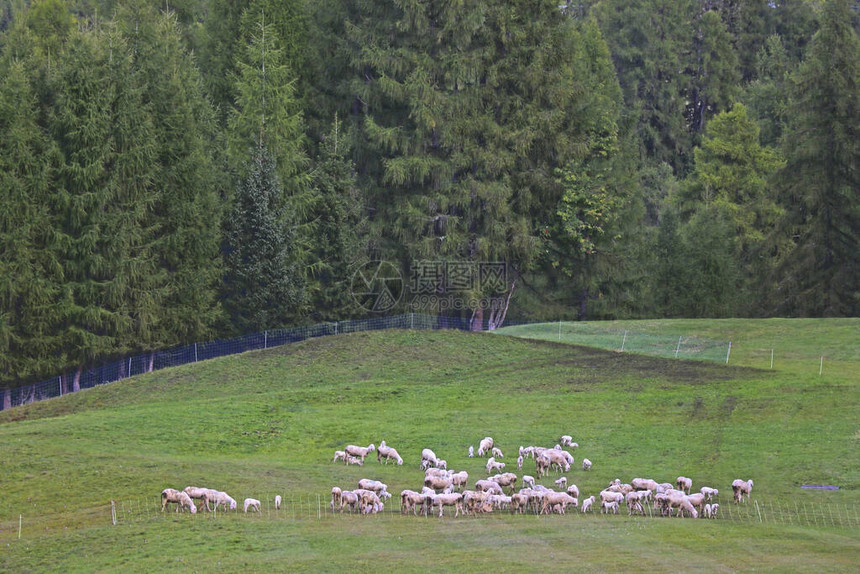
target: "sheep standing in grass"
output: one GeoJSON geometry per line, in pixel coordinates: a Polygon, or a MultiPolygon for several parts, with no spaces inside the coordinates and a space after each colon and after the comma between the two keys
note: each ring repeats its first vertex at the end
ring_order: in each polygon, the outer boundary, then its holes
{"type": "Polygon", "coordinates": [[[468,449],[468,456],[469,458],[473,458],[474,456],[474,447],[470,445],[468,449]]]}
{"type": "Polygon", "coordinates": [[[500,458],[504,458],[504,456],[502,452],[499,448],[495,447],[494,446],[491,450],[493,457],[500,459],[500,458]]]}
{"type": "Polygon", "coordinates": [[[523,475],[522,479],[524,487],[534,488],[535,484],[535,478],[529,475],[523,475]]]}
{"type": "Polygon", "coordinates": [[[487,473],[488,475],[495,471],[502,471],[505,467],[505,463],[497,462],[494,457],[490,457],[487,462],[486,467],[487,473]]]}
{"type": "Polygon", "coordinates": [[[187,486],[183,491],[193,500],[198,499],[202,500],[201,508],[210,511],[209,502],[209,493],[214,491],[210,491],[212,489],[191,486],[187,486]]]}
{"type": "Polygon", "coordinates": [[[719,493],[718,489],[707,487],[702,487],[700,490],[701,493],[705,495],[707,500],[710,501],[715,497],[717,497],[719,493]]]}
{"type": "Polygon", "coordinates": [[[359,502],[359,498],[357,494],[352,491],[342,491],[340,494],[340,498],[339,511],[342,512],[345,507],[348,506],[350,507],[351,511],[355,511],[359,502]]]}
{"type": "Polygon", "coordinates": [[[591,469],[592,463],[588,458],[584,458],[582,462],[582,467],[583,471],[587,471],[591,469]]]}
{"type": "Polygon", "coordinates": [[[260,512],[260,507],[261,503],[259,500],[251,498],[246,498],[244,501],[244,512],[247,513],[249,508],[257,512],[260,512]]]}
{"type": "Polygon", "coordinates": [[[235,500],[226,493],[219,491],[215,491],[213,495],[208,499],[215,503],[215,508],[217,511],[218,505],[222,506],[226,509],[235,510],[237,509],[237,504],[235,500]]]}
{"type": "Polygon", "coordinates": [[[611,512],[618,515],[619,501],[601,501],[601,513],[605,513],[607,514],[611,512]]]}
{"type": "Polygon", "coordinates": [[[505,473],[492,476],[489,480],[497,483],[501,487],[509,487],[511,492],[513,493],[518,479],[517,475],[513,473],[505,473]]]}
{"type": "Polygon", "coordinates": [[[435,454],[431,449],[426,448],[422,450],[421,460],[421,464],[422,470],[435,466],[438,459],[435,454]]]}
{"type": "Polygon", "coordinates": [[[732,486],[734,497],[734,501],[736,504],[743,501],[745,495],[748,503],[749,503],[751,491],[753,487],[753,480],[751,479],[746,481],[739,479],[733,480],[732,486]]]}
{"type": "Polygon", "coordinates": [[[197,509],[189,495],[185,492],[170,488],[168,488],[163,490],[161,494],[162,504],[162,513],[170,502],[178,505],[176,511],[183,511],[186,507],[192,514],[196,514],[197,509]]]}
{"type": "Polygon", "coordinates": [[[330,506],[332,510],[336,509],[341,507],[342,492],[341,488],[336,486],[331,489],[331,501],[330,506]]]}
{"type": "Polygon", "coordinates": [[[590,496],[582,501],[582,504],[580,510],[583,514],[589,511],[595,501],[595,496],[590,496]]]}
{"type": "Polygon", "coordinates": [[[345,451],[340,450],[336,450],[334,454],[333,462],[342,461],[346,464],[347,460],[347,455],[345,451]]]}
{"type": "Polygon", "coordinates": [[[281,495],[276,495],[274,501],[276,511],[277,509],[278,511],[281,507],[282,503],[282,499],[281,495]]]}
{"type": "Polygon", "coordinates": [[[522,468],[524,460],[522,455],[519,455],[517,459],[517,468],[518,470],[522,470],[522,468]]]}
{"type": "Polygon", "coordinates": [[[477,454],[482,457],[490,453],[494,445],[494,440],[490,437],[486,437],[480,441],[478,450],[477,454]]]}
{"type": "Polygon", "coordinates": [[[643,490],[656,491],[658,488],[658,483],[651,479],[634,478],[631,482],[633,488],[638,491],[645,491],[643,490]]]}
{"type": "Polygon", "coordinates": [[[382,459],[385,459],[385,464],[387,465],[389,460],[393,460],[400,466],[402,467],[403,461],[396,449],[389,447],[382,442],[377,449],[377,456],[378,462],[382,463],[382,459]]]}
{"type": "Polygon", "coordinates": [[[676,484],[678,489],[686,493],[686,494],[690,494],[692,486],[692,479],[683,476],[679,476],[676,480],[676,484]]]}
{"type": "Polygon", "coordinates": [[[424,508],[427,495],[410,490],[409,489],[401,491],[401,514],[407,514],[411,509],[416,517],[420,508],[426,516],[426,511],[424,508]]]}
{"type": "Polygon", "coordinates": [[[720,505],[716,503],[713,504],[706,504],[704,508],[704,517],[710,519],[715,519],[720,505]]]}
{"type": "Polygon", "coordinates": [[[566,489],[567,485],[567,478],[563,476],[553,482],[555,485],[560,488],[566,489]]]}
{"type": "Polygon", "coordinates": [[[450,477],[452,484],[457,490],[461,490],[466,487],[467,488],[469,475],[466,471],[459,471],[461,472],[451,473],[450,477]]]}
{"type": "Polygon", "coordinates": [[[375,445],[372,443],[366,447],[362,447],[354,445],[347,445],[345,449],[345,453],[350,456],[362,459],[361,460],[363,464],[364,460],[369,453],[375,450],[375,445]]]}

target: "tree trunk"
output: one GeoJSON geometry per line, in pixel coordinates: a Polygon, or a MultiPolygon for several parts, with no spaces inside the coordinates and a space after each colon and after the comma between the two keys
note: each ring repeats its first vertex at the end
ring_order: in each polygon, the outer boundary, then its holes
{"type": "Polygon", "coordinates": [[[150,354],[149,359],[147,370],[147,372],[152,372],[154,368],[155,352],[156,351],[152,351],[150,354]]]}
{"type": "Polygon", "coordinates": [[[11,408],[11,389],[6,389],[2,392],[4,393],[3,406],[3,410],[7,410],[11,408]]]}
{"type": "Polygon", "coordinates": [[[472,331],[479,331],[483,330],[483,307],[480,305],[478,305],[472,314],[471,323],[470,327],[472,331]]]}
{"type": "Polygon", "coordinates": [[[59,376],[59,392],[60,396],[68,394],[68,376],[65,372],[59,376]]]}
{"type": "Polygon", "coordinates": [[[83,368],[81,365],[76,371],[73,381],[73,392],[76,392],[80,390],[80,381],[83,368]]]}
{"type": "Polygon", "coordinates": [[[579,309],[579,315],[578,320],[585,321],[587,316],[588,307],[588,303],[589,293],[588,288],[584,288],[581,294],[579,309]]]}
{"type": "Polygon", "coordinates": [[[516,280],[513,280],[503,304],[501,299],[499,299],[497,305],[495,301],[491,305],[490,318],[488,324],[488,330],[494,330],[501,327],[504,323],[512,295],[515,289],[516,280]]]}

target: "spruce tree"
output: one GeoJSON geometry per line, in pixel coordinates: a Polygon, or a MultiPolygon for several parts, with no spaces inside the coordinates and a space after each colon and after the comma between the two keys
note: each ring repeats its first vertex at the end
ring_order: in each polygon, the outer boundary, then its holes
{"type": "Polygon", "coordinates": [[[790,122],[785,131],[784,145],[787,164],[782,173],[780,189],[786,210],[782,233],[793,240],[793,248],[784,254],[778,274],[779,290],[773,295],[778,309],[793,315],[818,316],[856,316],[860,311],[860,180],[857,169],[860,161],[860,41],[851,24],[850,2],[846,0],[831,0],[824,5],[820,21],[820,28],[813,38],[804,61],[793,77],[788,115],[790,122]]]}

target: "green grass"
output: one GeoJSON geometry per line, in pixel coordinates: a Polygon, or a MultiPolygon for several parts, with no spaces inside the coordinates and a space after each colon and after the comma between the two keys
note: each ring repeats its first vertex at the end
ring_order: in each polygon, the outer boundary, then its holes
{"type": "MultiPolygon", "coordinates": [[[[0,571],[322,571],[531,570],[568,571],[693,570],[853,571],[860,560],[860,452],[860,358],[857,349],[860,321],[730,321],[617,323],[622,330],[734,342],[730,364],[666,359],[554,343],[472,333],[393,331],[337,336],[170,369],[0,413],[0,571]],[[723,518],[715,521],[582,515],[540,517],[499,514],[453,519],[400,517],[393,503],[379,516],[332,515],[324,511],[332,485],[352,488],[361,477],[383,479],[393,492],[420,488],[422,475],[417,467],[421,449],[428,447],[474,479],[487,475],[481,459],[467,459],[466,448],[491,434],[514,468],[518,445],[552,445],[561,434],[572,434],[581,446],[573,454],[595,462],[590,473],[575,467],[566,475],[585,495],[595,494],[612,479],[644,476],[669,481],[682,474],[721,490],[723,518]],[[192,484],[220,488],[240,500],[251,496],[265,501],[263,514],[178,515],[158,512],[160,490],[192,484]],[[402,453],[404,467],[379,466],[374,458],[362,468],[331,464],[332,452],[349,443],[364,445],[384,439],[402,453]],[[754,478],[756,505],[737,508],[730,502],[733,478],[754,478]],[[800,490],[809,483],[840,485],[839,491],[800,490]],[[108,501],[117,500],[120,521],[112,527],[108,501]],[[280,512],[270,506],[275,493],[288,502],[280,512]],[[769,369],[771,347],[779,350],[773,371],[769,369]],[[824,355],[826,367],[820,377],[818,357],[824,355]]],[[[534,463],[527,462],[523,472],[533,474],[534,463]]]]}

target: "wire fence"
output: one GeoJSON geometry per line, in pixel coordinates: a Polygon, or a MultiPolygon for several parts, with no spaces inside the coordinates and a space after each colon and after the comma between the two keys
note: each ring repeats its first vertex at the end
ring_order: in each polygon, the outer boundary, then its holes
{"type": "MultiPolygon", "coordinates": [[[[457,317],[411,313],[401,315],[322,323],[308,326],[270,330],[231,339],[197,343],[171,349],[146,353],[128,357],[96,367],[65,373],[37,383],[9,389],[0,389],[0,410],[60,396],[81,390],[113,382],[144,373],[244,352],[270,348],[320,337],[357,332],[393,329],[414,329],[427,330],[440,329],[473,330],[473,324],[470,320],[457,317]]],[[[474,330],[484,330],[488,327],[485,323],[474,326],[474,330]]]]}
{"type": "MultiPolygon", "coordinates": [[[[348,508],[342,512],[331,508],[329,495],[315,494],[288,496],[283,494],[281,508],[276,508],[274,502],[275,494],[262,498],[260,510],[244,512],[240,504],[238,510],[205,512],[202,508],[193,516],[186,511],[183,516],[177,515],[174,506],[162,513],[159,498],[116,500],[113,516],[109,506],[104,506],[101,513],[105,520],[112,520],[117,524],[179,519],[196,520],[282,520],[293,521],[316,520],[334,520],[361,514],[348,508]]],[[[721,504],[712,520],[721,521],[822,528],[860,529],[860,509],[856,504],[801,501],[770,501],[754,500],[750,503],[736,505],[730,501],[721,504]]],[[[619,507],[619,514],[602,514],[598,505],[583,515],[578,508],[568,508],[566,516],[585,519],[663,519],[659,511],[649,504],[643,505],[644,515],[628,516],[625,506],[619,507]]],[[[438,507],[426,515],[419,511],[417,517],[411,510],[404,515],[399,501],[396,496],[384,503],[384,509],[376,514],[363,516],[368,519],[438,519],[438,507]]],[[[511,509],[501,508],[493,511],[490,515],[511,515],[511,509]]],[[[454,518],[454,507],[445,507],[443,517],[454,518]]],[[[536,517],[545,516],[528,509],[524,515],[536,517]]],[[[484,515],[478,514],[473,517],[479,519],[484,515]]]]}

